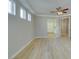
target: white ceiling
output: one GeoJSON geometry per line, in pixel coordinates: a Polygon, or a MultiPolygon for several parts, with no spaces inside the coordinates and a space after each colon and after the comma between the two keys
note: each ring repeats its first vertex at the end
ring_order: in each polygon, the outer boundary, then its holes
{"type": "Polygon", "coordinates": [[[60,6],[64,8],[69,8],[69,10],[67,14],[70,14],[71,12],[71,0],[21,0],[22,4],[23,3],[26,7],[27,5],[28,4],[30,8],[35,14],[40,15],[57,15],[54,13],[50,13],[51,10],[55,10],[56,8],[60,6]]]}

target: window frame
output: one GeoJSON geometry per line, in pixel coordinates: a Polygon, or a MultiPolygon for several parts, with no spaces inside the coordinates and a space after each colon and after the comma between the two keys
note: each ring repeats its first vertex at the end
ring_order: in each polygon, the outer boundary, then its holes
{"type": "Polygon", "coordinates": [[[28,13],[27,16],[29,22],[33,21],[32,20],[32,16],[31,13],[28,13]]]}
{"type": "Polygon", "coordinates": [[[25,21],[27,17],[26,16],[26,9],[25,9],[22,7],[20,7],[20,17],[21,19],[25,19],[25,21]]]}
{"type": "Polygon", "coordinates": [[[15,16],[16,14],[16,2],[13,0],[8,0],[8,14],[13,15],[15,16]],[[9,3],[10,3],[10,4],[9,5],[9,3]]]}

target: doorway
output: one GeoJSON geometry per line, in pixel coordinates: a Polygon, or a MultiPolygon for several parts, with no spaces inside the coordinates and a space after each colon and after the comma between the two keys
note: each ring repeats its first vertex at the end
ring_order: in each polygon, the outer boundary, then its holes
{"type": "Polygon", "coordinates": [[[68,36],[69,32],[68,34],[69,29],[68,31],[69,23],[69,18],[67,17],[63,17],[62,21],[61,22],[61,36],[64,37],[68,37],[68,36]]]}
{"type": "Polygon", "coordinates": [[[48,38],[54,38],[55,37],[56,29],[56,19],[49,19],[47,22],[48,35],[48,38]]]}

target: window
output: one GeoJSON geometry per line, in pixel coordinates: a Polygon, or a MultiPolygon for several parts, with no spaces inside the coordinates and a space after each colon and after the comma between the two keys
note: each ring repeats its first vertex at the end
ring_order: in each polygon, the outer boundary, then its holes
{"type": "Polygon", "coordinates": [[[25,19],[26,19],[26,10],[22,8],[20,8],[20,18],[25,19]]]}
{"type": "Polygon", "coordinates": [[[28,21],[31,21],[31,15],[32,14],[28,13],[28,21]]]}
{"type": "Polygon", "coordinates": [[[8,13],[14,15],[16,14],[16,6],[15,1],[12,0],[8,0],[8,13]]]}

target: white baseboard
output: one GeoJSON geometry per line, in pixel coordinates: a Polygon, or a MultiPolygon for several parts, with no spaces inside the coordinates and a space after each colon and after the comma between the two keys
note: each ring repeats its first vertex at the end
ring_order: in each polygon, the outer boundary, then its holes
{"type": "Polygon", "coordinates": [[[48,38],[48,36],[36,36],[25,45],[20,49],[18,50],[20,51],[18,51],[13,55],[12,56],[10,59],[12,59],[16,56],[22,51],[25,49],[23,48],[26,48],[34,39],[41,38],[48,38]]]}
{"type": "Polygon", "coordinates": [[[18,50],[20,51],[18,51],[13,55],[12,56],[10,59],[12,59],[16,56],[22,51],[25,49],[23,48],[25,48],[35,39],[30,40],[26,45],[25,45],[20,49],[18,50]]]}
{"type": "Polygon", "coordinates": [[[36,36],[34,37],[35,39],[40,38],[48,38],[48,36],[36,36]]]}

